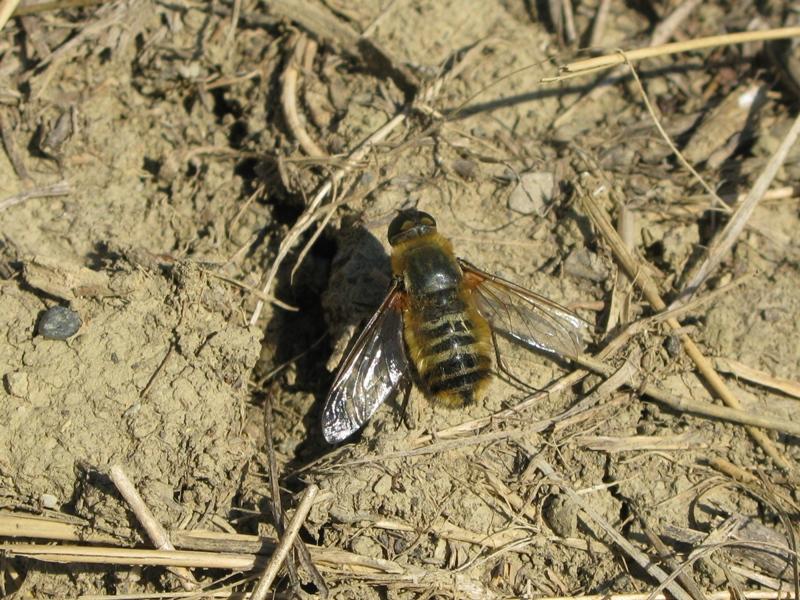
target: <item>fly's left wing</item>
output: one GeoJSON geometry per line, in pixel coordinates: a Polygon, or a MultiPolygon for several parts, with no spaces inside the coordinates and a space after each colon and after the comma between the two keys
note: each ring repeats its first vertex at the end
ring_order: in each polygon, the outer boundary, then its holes
{"type": "Polygon", "coordinates": [[[400,388],[407,390],[410,384],[409,369],[402,336],[402,316],[397,303],[401,292],[399,283],[395,282],[380,306],[358,337],[343,359],[325,403],[322,415],[322,426],[324,437],[328,443],[336,443],[344,440],[361,428],[383,402],[395,393],[400,388]]]}
{"type": "Polygon", "coordinates": [[[467,284],[474,292],[478,310],[489,323],[492,328],[522,345],[567,357],[580,355],[591,330],[589,324],[566,308],[526,289],[494,275],[485,272],[459,258],[459,260],[467,284]]]}

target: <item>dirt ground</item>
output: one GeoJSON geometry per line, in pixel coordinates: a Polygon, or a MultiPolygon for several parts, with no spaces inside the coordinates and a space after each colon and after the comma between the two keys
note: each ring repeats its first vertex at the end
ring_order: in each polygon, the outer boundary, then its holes
{"type": "MultiPolygon", "coordinates": [[[[253,587],[252,553],[266,551],[254,534],[276,541],[275,490],[289,519],[309,485],[320,489],[300,535],[333,598],[542,598],[647,593],[659,587],[660,573],[681,575],[672,586],[695,600],[719,591],[792,591],[792,551],[798,519],[800,316],[800,144],[794,144],[741,232],[671,328],[664,320],[640,321],[659,312],[641,288],[649,280],[667,304],[677,298],[792,126],[800,99],[800,50],[786,42],[720,46],[637,63],[642,85],[663,128],[719,199],[697,181],[659,133],[634,80],[624,70],[542,84],[584,49],[647,47],[684,1],[659,0],[561,3],[515,1],[167,0],[116,0],[89,6],[39,10],[10,20],[0,33],[0,382],[0,593],[17,598],[239,598],[253,587]],[[404,415],[398,400],[386,403],[354,438],[334,448],[323,441],[319,417],[335,370],[352,336],[379,305],[391,279],[386,228],[398,209],[411,206],[432,213],[460,257],[577,311],[595,331],[587,351],[593,355],[640,323],[607,361],[618,374],[607,380],[500,340],[502,363],[482,402],[457,411],[435,407],[415,387],[404,415]],[[186,596],[177,575],[145,560],[112,560],[104,548],[152,548],[135,514],[108,477],[119,464],[180,550],[205,551],[190,567],[198,587],[186,596]],[[642,392],[648,383],[694,405],[721,407],[720,391],[704,377],[679,336],[692,340],[747,415],[772,418],[777,427],[750,432],[740,423],[664,406],[642,392]],[[40,335],[43,312],[53,306],[69,306],[82,320],[79,331],[64,341],[40,335]],[[606,215],[632,253],[637,273],[627,273],[588,205],[606,215]],[[30,546],[93,548],[96,554],[45,560],[30,546]],[[248,556],[252,567],[224,568],[220,559],[248,556]]],[[[800,13],[790,0],[759,3],[713,1],[694,4],[660,43],[798,24],[800,13]]],[[[294,551],[274,586],[281,597],[325,595],[323,586],[294,551]]]]}

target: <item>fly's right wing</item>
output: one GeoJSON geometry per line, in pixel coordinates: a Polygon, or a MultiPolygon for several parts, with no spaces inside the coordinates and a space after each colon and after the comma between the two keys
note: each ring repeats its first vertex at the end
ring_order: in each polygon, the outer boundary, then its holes
{"type": "Polygon", "coordinates": [[[542,296],[497,276],[481,270],[466,261],[459,259],[468,286],[473,289],[478,309],[493,329],[524,346],[569,358],[580,355],[590,334],[590,325],[568,309],[542,296]]]}
{"type": "Polygon", "coordinates": [[[395,282],[380,306],[358,337],[343,359],[325,403],[322,415],[322,426],[324,437],[329,444],[343,441],[363,426],[381,404],[401,388],[407,390],[410,385],[409,370],[403,339],[403,323],[398,301],[402,293],[399,282],[395,282]]]}

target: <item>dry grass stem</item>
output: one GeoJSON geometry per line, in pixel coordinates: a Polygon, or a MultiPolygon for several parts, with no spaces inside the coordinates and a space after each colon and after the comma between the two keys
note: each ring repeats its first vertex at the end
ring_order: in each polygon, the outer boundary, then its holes
{"type": "Polygon", "coordinates": [[[282,77],[281,102],[287,125],[292,134],[305,152],[312,158],[323,158],[328,156],[326,152],[310,137],[298,114],[297,103],[297,87],[299,67],[302,63],[308,41],[305,34],[301,33],[294,36],[292,46],[292,54],[288,61],[282,77]]]}
{"type": "Polygon", "coordinates": [[[55,0],[51,1],[46,1],[19,7],[14,10],[12,17],[19,17],[41,13],[72,8],[76,8],[100,4],[108,1],[106,0],[55,0]]]}
{"type": "Polygon", "coordinates": [[[25,557],[46,562],[68,564],[73,563],[115,565],[163,566],[170,568],[214,568],[247,571],[253,569],[257,565],[255,555],[239,554],[230,554],[177,550],[161,550],[81,546],[75,545],[13,544],[0,544],[0,549],[9,557],[25,557]]]}
{"type": "Polygon", "coordinates": [[[746,483],[758,483],[758,478],[754,475],[727,460],[717,457],[715,457],[708,460],[710,466],[716,470],[739,482],[746,483]]]}
{"type": "Polygon", "coordinates": [[[3,28],[17,8],[20,0],[0,0],[0,31],[3,28]]]}
{"type": "Polygon", "coordinates": [[[621,437],[599,436],[579,436],[573,439],[575,444],[592,450],[610,453],[620,452],[667,451],[677,451],[708,447],[698,432],[688,432],[680,435],[650,436],[641,435],[621,437]]]}
{"type": "Polygon", "coordinates": [[[226,45],[230,48],[234,42],[241,12],[241,8],[242,0],[234,0],[233,5],[230,26],[226,38],[226,45]]]}
{"type": "Polygon", "coordinates": [[[735,360],[723,357],[716,357],[713,359],[716,369],[722,372],[729,373],[741,379],[775,390],[792,397],[800,399],[800,383],[794,381],[773,376],[766,372],[751,367],[735,360]]]}
{"type": "Polygon", "coordinates": [[[201,268],[201,271],[209,276],[241,289],[250,294],[266,302],[270,302],[289,312],[296,312],[300,309],[284,302],[276,298],[264,294],[259,290],[245,283],[228,276],[206,269],[201,268]]]}
{"type": "Polygon", "coordinates": [[[10,207],[24,202],[33,199],[63,196],[68,195],[73,192],[68,181],[61,181],[54,184],[42,187],[29,189],[10,196],[0,201],[0,211],[6,210],[10,207]]]}
{"type": "Polygon", "coordinates": [[[715,237],[706,251],[703,261],[697,265],[686,278],[680,298],[690,295],[697,290],[727,254],[741,233],[758,203],[765,194],[788,155],[800,135],[800,113],[779,146],[755,182],[742,203],[738,205],[723,229],[715,237]]]}
{"type": "Polygon", "coordinates": [[[676,600],[692,600],[688,593],[673,581],[669,581],[669,575],[651,561],[647,555],[634,546],[573,490],[565,480],[544,460],[539,458],[534,461],[535,467],[541,471],[549,480],[558,485],[562,492],[566,494],[574,504],[593,520],[616,545],[629,556],[643,569],[662,584],[676,600]]]}
{"type": "MultiPolygon", "coordinates": [[[[519,529],[509,529],[487,534],[471,531],[455,525],[442,518],[436,520],[422,532],[411,524],[395,519],[376,518],[372,520],[359,519],[359,522],[381,529],[399,531],[430,534],[446,539],[465,542],[493,549],[497,549],[531,538],[530,533],[519,529]]],[[[518,548],[519,551],[524,551],[524,548],[518,548]]]]}
{"type": "Polygon", "coordinates": [[[561,9],[563,16],[565,39],[568,44],[574,43],[578,36],[576,31],[573,8],[571,0],[561,0],[561,9]]]}
{"type": "MultiPolygon", "coordinates": [[[[629,281],[623,271],[617,270],[614,287],[612,292],[606,327],[606,333],[613,331],[617,325],[630,322],[630,315],[633,286],[629,281]]],[[[623,204],[620,209],[617,227],[620,237],[625,245],[632,251],[634,247],[635,221],[635,213],[623,204]]]]}
{"type": "MultiPolygon", "coordinates": [[[[280,477],[277,463],[272,426],[273,421],[272,404],[272,396],[268,394],[264,403],[264,431],[267,444],[268,463],[270,479],[270,487],[272,499],[271,506],[274,522],[279,535],[284,535],[286,530],[286,517],[282,507],[280,484],[280,477]]],[[[299,560],[306,569],[317,587],[319,595],[324,598],[328,595],[328,585],[315,566],[305,543],[298,535],[294,540],[294,546],[299,560]]],[[[292,585],[299,581],[294,562],[290,560],[286,563],[292,585]]]]}
{"type": "Polygon", "coordinates": [[[668,15],[659,23],[655,27],[651,39],[651,46],[659,45],[668,41],[677,29],[704,0],[685,0],[680,4],[668,15]]]}
{"type": "MultiPolygon", "coordinates": [[[[611,224],[605,211],[595,203],[590,194],[584,191],[581,195],[581,203],[592,222],[608,243],[614,255],[631,278],[642,291],[646,299],[655,310],[662,311],[668,307],[662,299],[656,284],[645,269],[627,248],[611,224]]],[[[710,362],[686,333],[680,333],[679,338],[687,354],[695,364],[705,380],[729,408],[735,410],[737,414],[742,413],[741,404],[714,369],[710,362]]],[[[751,426],[747,426],[748,433],[782,469],[791,470],[790,463],[777,449],[771,440],[761,431],[751,426]]],[[[665,321],[672,330],[677,332],[682,329],[680,322],[673,317],[665,321]]]]}
{"type": "Polygon", "coordinates": [[[35,90],[32,94],[35,98],[39,98],[43,95],[48,84],[54,76],[54,71],[51,66],[59,64],[65,60],[85,42],[91,39],[95,39],[113,25],[124,23],[129,20],[129,13],[134,3],[120,2],[107,4],[98,8],[96,19],[89,22],[79,30],[77,34],[73,36],[37,64],[37,70],[31,70],[26,72],[22,79],[30,78],[31,88],[35,90]],[[42,70],[45,66],[49,67],[42,70]]]}
{"type": "Polygon", "coordinates": [[[610,0],[601,0],[598,5],[592,26],[591,36],[589,45],[592,47],[601,47],[604,36],[608,17],[609,9],[611,3],[610,0]]]}
{"type": "Polygon", "coordinates": [[[706,191],[709,196],[715,201],[715,207],[724,212],[730,212],[730,208],[726,204],[715,191],[696,170],[679,150],[661,124],[660,120],[639,78],[638,74],[632,64],[626,60],[626,64],[629,68],[646,108],[654,123],[659,133],[679,161],[691,174],[706,191]]]}
{"type": "Polygon", "coordinates": [[[116,538],[112,536],[93,532],[88,524],[79,524],[36,515],[18,514],[0,511],[0,537],[21,537],[41,539],[49,539],[67,541],[81,541],[98,544],[113,544],[117,542],[116,538]]]}
{"type": "Polygon", "coordinates": [[[661,559],[668,568],[677,574],[677,578],[679,582],[688,592],[694,600],[706,600],[706,596],[687,570],[682,569],[675,557],[674,552],[667,546],[650,526],[646,519],[640,516],[642,528],[650,544],[656,551],[661,559]]]}
{"type": "MultiPolygon", "coordinates": [[[[787,591],[778,592],[770,590],[742,590],[741,594],[737,594],[734,590],[725,590],[705,594],[706,600],[739,600],[743,598],[747,600],[794,600],[793,592],[787,591]]],[[[660,593],[655,594],[649,593],[636,593],[632,594],[612,594],[577,596],[545,597],[538,600],[670,600],[670,596],[660,593]]]]}
{"type": "Polygon", "coordinates": [[[312,506],[319,489],[316,485],[310,484],[305,490],[296,511],[291,520],[278,546],[272,556],[262,576],[251,593],[250,600],[265,600],[273,583],[295,540],[312,506]]]}
{"type": "MultiPolygon", "coordinates": [[[[678,397],[671,395],[652,384],[631,382],[629,387],[658,402],[676,410],[745,425],[749,430],[755,427],[765,428],[796,436],[800,435],[800,424],[785,419],[751,414],[738,407],[734,408],[705,403],[678,397]]],[[[588,356],[571,357],[578,365],[602,375],[609,376],[614,373],[614,368],[588,356]]]]}
{"type": "Polygon", "coordinates": [[[12,131],[2,112],[0,112],[0,134],[2,137],[2,141],[9,159],[17,175],[24,183],[29,185],[31,179],[24,162],[18,151],[12,131]]]}
{"type": "MultiPolygon", "coordinates": [[[[176,550],[171,542],[167,533],[151,512],[120,465],[113,465],[109,472],[109,476],[123,497],[146,532],[151,541],[158,550],[169,551],[176,550]]],[[[179,578],[182,586],[185,590],[191,591],[197,588],[197,582],[191,572],[181,567],[172,567],[168,569],[179,578]]]]}
{"type": "Polygon", "coordinates": [[[657,57],[728,45],[783,39],[800,36],[800,27],[788,27],[759,31],[749,31],[708,37],[647,47],[625,52],[619,52],[589,59],[574,62],[560,67],[561,75],[542,79],[544,83],[559,81],[595,72],[620,65],[628,61],[632,62],[657,57]]]}

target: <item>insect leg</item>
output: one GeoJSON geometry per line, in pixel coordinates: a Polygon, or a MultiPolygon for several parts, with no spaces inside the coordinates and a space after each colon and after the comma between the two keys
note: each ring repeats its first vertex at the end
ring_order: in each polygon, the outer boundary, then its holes
{"type": "Polygon", "coordinates": [[[403,399],[397,414],[396,430],[400,428],[401,423],[405,422],[406,426],[409,430],[413,430],[415,428],[416,420],[414,416],[408,413],[408,409],[411,390],[411,381],[409,377],[406,377],[402,383],[401,381],[401,391],[403,395],[403,399]]]}
{"type": "Polygon", "coordinates": [[[499,370],[509,379],[511,384],[517,384],[518,389],[527,392],[537,392],[541,389],[535,388],[512,373],[505,365],[500,354],[496,331],[492,330],[491,332],[493,345],[495,352],[496,362],[499,370]]]}

